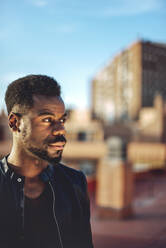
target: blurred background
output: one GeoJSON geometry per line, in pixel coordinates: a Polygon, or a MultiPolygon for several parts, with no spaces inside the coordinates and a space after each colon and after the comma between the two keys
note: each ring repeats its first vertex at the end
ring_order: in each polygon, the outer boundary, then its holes
{"type": "Polygon", "coordinates": [[[65,101],[69,118],[66,126],[68,142],[63,155],[63,162],[69,166],[83,171],[87,177],[89,194],[91,201],[91,219],[94,244],[95,248],[149,248],[166,248],[166,242],[166,85],[166,23],[166,0],[104,0],[88,1],[72,0],[68,1],[60,0],[0,0],[1,13],[0,18],[0,45],[1,49],[0,66],[0,158],[9,153],[11,146],[11,136],[7,124],[7,116],[4,101],[4,94],[9,83],[18,78],[30,74],[45,74],[53,77],[62,85],[62,96],[65,101]]]}

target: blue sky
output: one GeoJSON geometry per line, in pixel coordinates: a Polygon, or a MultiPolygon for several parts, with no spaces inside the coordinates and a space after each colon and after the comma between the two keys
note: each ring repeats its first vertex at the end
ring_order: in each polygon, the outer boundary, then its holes
{"type": "Polygon", "coordinates": [[[0,64],[0,110],[3,106],[4,93],[8,84],[19,77],[29,74],[44,74],[52,76],[60,83],[62,87],[63,97],[68,106],[83,108],[90,106],[90,83],[95,74],[117,53],[139,38],[166,43],[166,0],[78,0],[1,0],[0,3],[1,14],[0,19],[0,45],[1,49],[0,64]]]}

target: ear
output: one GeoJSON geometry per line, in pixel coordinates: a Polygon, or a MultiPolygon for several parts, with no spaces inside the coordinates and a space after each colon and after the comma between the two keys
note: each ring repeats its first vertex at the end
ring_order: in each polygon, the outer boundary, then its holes
{"type": "Polygon", "coordinates": [[[9,126],[12,130],[13,131],[15,132],[16,131],[20,132],[19,126],[20,124],[20,120],[21,116],[18,114],[13,112],[11,112],[8,117],[9,122],[9,126]]]}

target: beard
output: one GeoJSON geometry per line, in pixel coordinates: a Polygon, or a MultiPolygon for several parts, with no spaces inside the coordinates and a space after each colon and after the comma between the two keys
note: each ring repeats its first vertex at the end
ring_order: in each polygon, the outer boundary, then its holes
{"type": "Polygon", "coordinates": [[[54,165],[60,162],[62,157],[62,150],[57,150],[55,154],[54,155],[50,155],[47,150],[49,145],[53,143],[60,142],[65,142],[66,144],[66,139],[64,135],[57,135],[53,138],[47,137],[43,142],[43,147],[39,148],[36,147],[36,144],[34,147],[29,140],[27,138],[27,128],[25,128],[22,133],[23,141],[28,151],[32,154],[36,156],[36,157],[46,161],[54,165]]]}
{"type": "Polygon", "coordinates": [[[51,157],[46,150],[44,150],[32,147],[30,147],[28,148],[29,152],[30,152],[34,155],[43,160],[45,160],[51,164],[55,165],[61,161],[62,155],[62,151],[57,151],[56,157],[51,157]]]}

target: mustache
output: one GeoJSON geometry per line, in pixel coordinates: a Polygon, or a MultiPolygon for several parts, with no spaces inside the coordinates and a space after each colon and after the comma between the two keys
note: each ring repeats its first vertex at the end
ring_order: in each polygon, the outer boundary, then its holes
{"type": "Polygon", "coordinates": [[[64,135],[56,135],[53,140],[53,138],[48,138],[43,142],[46,144],[50,144],[58,142],[65,142],[66,144],[67,141],[64,135]]]}

